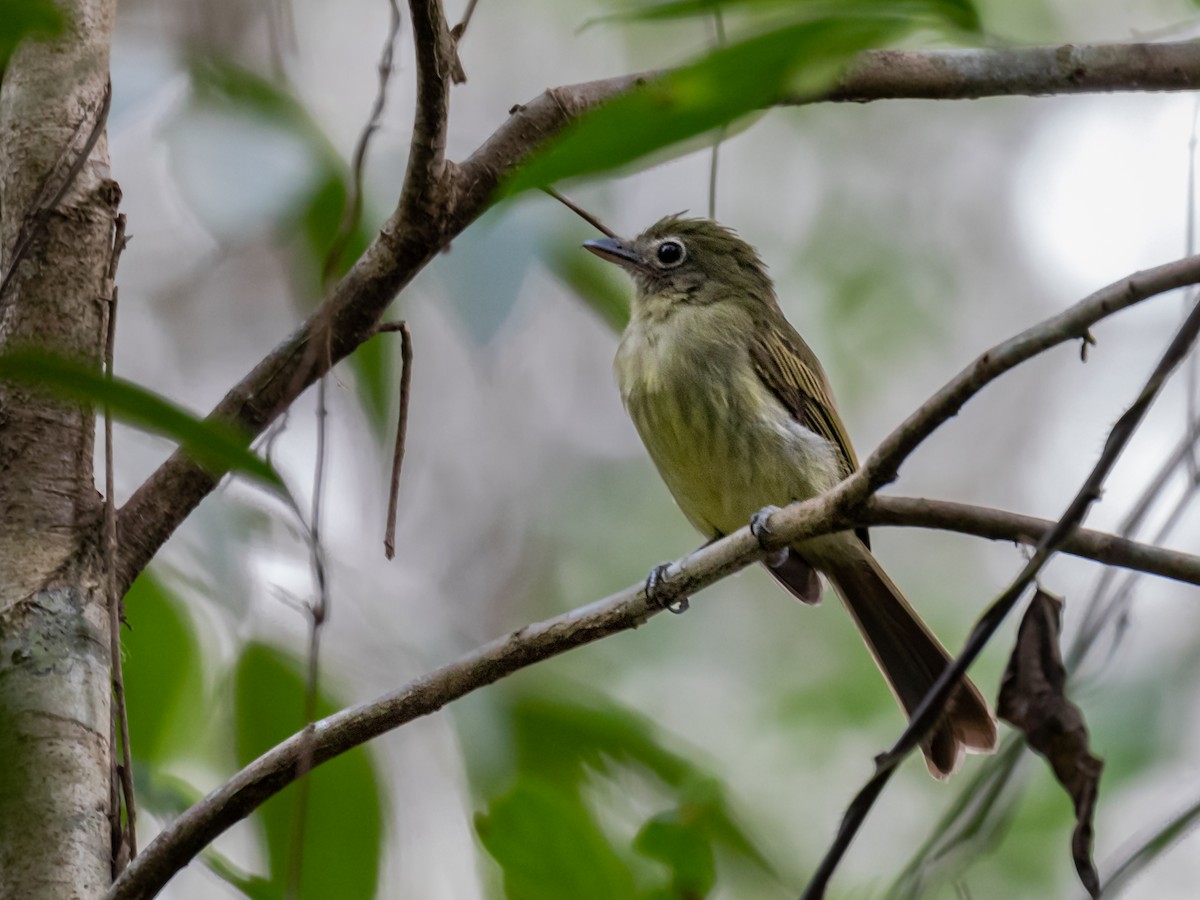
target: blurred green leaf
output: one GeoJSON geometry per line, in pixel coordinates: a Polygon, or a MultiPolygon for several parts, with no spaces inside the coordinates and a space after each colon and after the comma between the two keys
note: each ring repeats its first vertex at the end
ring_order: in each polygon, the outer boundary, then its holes
{"type": "Polygon", "coordinates": [[[530,775],[521,778],[512,791],[492,802],[487,812],[476,815],[475,827],[483,845],[504,871],[505,896],[510,900],[608,900],[637,897],[631,873],[580,799],[530,775]]]}
{"type": "Polygon", "coordinates": [[[784,11],[793,20],[855,15],[865,17],[881,15],[908,19],[917,22],[928,20],[932,24],[946,24],[967,31],[979,31],[981,26],[978,12],[971,0],[660,0],[660,2],[641,2],[614,14],[614,18],[626,20],[653,20],[692,17],[712,17],[717,11],[732,12],[742,9],[753,10],[784,11]]]}
{"type": "Polygon", "coordinates": [[[775,871],[737,821],[721,783],[707,771],[663,745],[663,737],[655,726],[643,717],[599,696],[580,701],[577,688],[573,698],[558,698],[545,695],[529,695],[519,698],[512,709],[519,770],[537,774],[540,778],[570,785],[574,791],[582,792],[588,768],[606,773],[621,765],[642,767],[674,791],[681,805],[689,806],[695,823],[716,841],[766,874],[775,877],[775,871]]]}
{"type": "Polygon", "coordinates": [[[285,87],[227,59],[209,54],[194,54],[189,61],[189,72],[197,101],[222,105],[230,105],[283,124],[309,131],[311,135],[324,141],[323,135],[301,102],[285,87]]]}
{"type": "Polygon", "coordinates": [[[155,573],[147,570],[137,578],[126,595],[125,602],[131,627],[123,631],[124,678],[132,749],[137,760],[159,767],[184,748],[203,723],[197,720],[196,711],[205,709],[203,659],[194,624],[186,613],[182,603],[155,573]]]}
{"type": "Polygon", "coordinates": [[[554,183],[566,178],[616,169],[671,145],[729,123],[745,114],[764,108],[790,88],[815,93],[831,84],[854,53],[893,40],[908,29],[908,22],[902,18],[882,16],[866,18],[849,15],[790,25],[712,52],[699,61],[644,84],[586,114],[558,138],[537,152],[500,188],[503,195],[554,183]]]}
{"type": "MultiPolygon", "coordinates": [[[[303,847],[304,860],[301,898],[374,897],[378,880],[382,835],[382,803],[378,788],[381,780],[366,749],[360,747],[316,768],[306,776],[312,779],[303,847]]],[[[243,766],[303,727],[302,714],[306,689],[299,661],[263,644],[249,644],[242,653],[235,671],[236,720],[238,762],[243,766]]],[[[282,885],[287,873],[297,785],[292,785],[266,803],[256,814],[265,831],[271,884],[282,885]]],[[[323,690],[318,701],[318,717],[327,715],[343,705],[323,690]]]]}
{"type": "Polygon", "coordinates": [[[617,333],[623,331],[630,317],[630,291],[627,279],[621,277],[613,265],[599,264],[587,254],[581,251],[578,243],[557,241],[551,244],[541,253],[544,264],[594,311],[608,325],[617,333]]]}
{"type": "Polygon", "coordinates": [[[0,73],[6,67],[11,56],[20,42],[25,38],[45,40],[54,38],[61,34],[65,25],[65,20],[57,4],[51,0],[0,0],[0,73]]]}
{"type": "Polygon", "coordinates": [[[161,435],[177,443],[215,476],[228,471],[238,472],[280,492],[286,492],[282,480],[271,465],[256,455],[249,447],[250,439],[229,424],[201,419],[149,390],[119,378],[108,380],[95,367],[42,352],[17,350],[0,355],[0,379],[40,387],[61,398],[95,407],[107,404],[115,418],[142,430],[161,435]]]}
{"type": "MultiPolygon", "coordinates": [[[[275,221],[275,228],[291,243],[295,288],[291,293],[301,311],[308,314],[324,296],[329,282],[343,276],[369,245],[373,233],[364,225],[362,211],[343,239],[342,232],[352,194],[352,172],[319,124],[289,88],[225,59],[206,54],[193,57],[190,67],[197,105],[233,111],[271,122],[303,142],[314,160],[311,183],[302,184],[298,202],[289,205],[275,221]]],[[[379,439],[386,435],[393,372],[391,341],[367,341],[345,361],[353,372],[357,396],[379,439]]]]}
{"type": "Polygon", "coordinates": [[[712,846],[701,819],[686,808],[663,813],[647,821],[635,839],[634,847],[639,853],[663,863],[672,871],[671,882],[668,890],[658,895],[664,898],[680,898],[684,900],[697,900],[708,895],[716,884],[716,869],[712,846]]]}

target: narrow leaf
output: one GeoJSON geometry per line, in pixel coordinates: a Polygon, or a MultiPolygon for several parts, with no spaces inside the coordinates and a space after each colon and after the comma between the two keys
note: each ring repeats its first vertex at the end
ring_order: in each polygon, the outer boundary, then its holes
{"type": "Polygon", "coordinates": [[[1076,823],[1071,844],[1073,860],[1081,882],[1094,899],[1100,895],[1099,877],[1092,858],[1093,819],[1103,761],[1090,752],[1088,733],[1081,710],[1065,697],[1065,669],[1061,659],[1060,640],[1062,600],[1038,589],[1020,625],[1016,645],[1003,679],[997,706],[998,715],[1024,732],[1031,748],[1048,760],[1057,779],[1070,796],[1075,809],[1076,823]]]}
{"type": "Polygon", "coordinates": [[[815,94],[831,85],[854,53],[893,40],[909,28],[903,18],[839,16],[790,25],[712,52],[694,64],[676,70],[647,83],[585,115],[556,140],[535,153],[501,189],[507,195],[575,176],[611,170],[641,159],[654,152],[729,123],[749,113],[767,107],[789,89],[815,94]]]}
{"type": "Polygon", "coordinates": [[[782,9],[795,18],[810,18],[854,14],[861,16],[884,15],[908,18],[914,20],[928,19],[933,24],[941,23],[967,31],[979,31],[981,27],[979,14],[971,0],[848,0],[661,0],[616,13],[611,18],[626,20],[664,20],[694,17],[712,17],[717,11],[730,12],[737,10],[778,12],[782,9]]]}
{"type": "Polygon", "coordinates": [[[115,418],[142,430],[161,435],[175,442],[215,476],[231,471],[239,472],[277,491],[285,492],[281,478],[271,465],[259,457],[249,448],[250,438],[229,424],[202,419],[149,390],[119,378],[108,380],[97,369],[83,363],[36,351],[20,350],[0,355],[0,380],[39,387],[60,398],[94,407],[107,404],[115,418]]]}

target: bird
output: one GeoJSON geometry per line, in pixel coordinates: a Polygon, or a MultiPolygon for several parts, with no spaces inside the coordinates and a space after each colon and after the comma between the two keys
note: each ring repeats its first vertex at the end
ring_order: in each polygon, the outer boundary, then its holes
{"type": "MultiPolygon", "coordinates": [[[[827,377],[815,353],[784,316],[765,265],[757,251],[731,229],[711,219],[667,215],[633,239],[610,237],[585,241],[586,250],[626,270],[635,284],[630,316],[613,363],[622,400],[654,464],[687,520],[711,542],[750,523],[761,530],[771,509],[821,495],[857,469],[858,462],[827,377]]],[[[811,604],[821,600],[820,572],[839,595],[902,710],[910,718],[951,658],[873,555],[865,528],[808,538],[765,560],[770,574],[799,600],[811,604]]],[[[997,741],[996,719],[977,687],[964,676],[921,746],[930,774],[943,780],[960,767],[965,752],[992,753],[997,741]]]]}

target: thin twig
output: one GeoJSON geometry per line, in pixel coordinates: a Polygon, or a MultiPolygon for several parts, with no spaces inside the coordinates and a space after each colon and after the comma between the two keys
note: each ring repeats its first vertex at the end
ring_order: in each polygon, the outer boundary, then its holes
{"type": "MultiPolygon", "coordinates": [[[[120,634],[121,618],[121,596],[117,589],[116,561],[117,557],[117,540],[115,502],[115,485],[112,418],[109,403],[103,404],[105,476],[104,523],[104,564],[110,635],[111,675],[114,708],[113,713],[121,743],[121,764],[118,768],[125,811],[125,824],[122,831],[124,847],[118,847],[113,868],[118,874],[124,865],[122,850],[126,850],[130,858],[137,855],[136,824],[136,803],[133,783],[131,745],[123,677],[120,634]]],[[[118,214],[115,219],[112,249],[106,274],[106,283],[109,294],[105,309],[104,373],[106,381],[111,382],[114,376],[113,372],[118,291],[115,280],[120,256],[127,243],[125,214],[118,214]]],[[[119,824],[120,808],[113,810],[119,824]]]]}
{"type": "Polygon", "coordinates": [[[478,0],[469,0],[461,20],[451,31],[456,43],[460,43],[467,30],[476,8],[478,0]]]}
{"type": "Polygon", "coordinates": [[[1116,897],[1132,878],[1159,856],[1166,852],[1194,827],[1200,818],[1200,799],[1196,799],[1138,842],[1132,849],[1128,850],[1122,859],[1110,868],[1105,885],[1105,894],[1116,897]]]}
{"type": "Polygon", "coordinates": [[[617,239],[618,235],[601,222],[597,217],[576,204],[552,187],[543,187],[541,190],[571,210],[607,237],[617,239]]]}
{"type": "Polygon", "coordinates": [[[969,667],[1057,549],[1078,526],[1093,503],[1099,499],[1104,481],[1173,370],[1183,361],[1200,331],[1200,305],[1191,312],[1171,342],[1137,398],[1112,428],[1098,461],[1061,518],[1039,542],[1035,553],[1009,587],[988,608],[977,622],[963,650],[932,687],[893,747],[876,759],[876,771],[851,802],[834,840],[801,896],[801,900],[816,900],[823,897],[830,879],[879,795],[900,763],[920,742],[937,721],[947,700],[969,667]]]}
{"type": "MultiPolygon", "coordinates": [[[[710,220],[716,220],[716,206],[719,160],[719,150],[727,132],[727,126],[723,126],[717,129],[711,149],[708,188],[708,216],[710,220]]],[[[717,48],[723,47],[726,42],[722,8],[719,2],[713,9],[715,33],[715,43],[717,48]]]]}
{"type": "MultiPolygon", "coordinates": [[[[1110,612],[1119,601],[1122,588],[1109,595],[1109,587],[1116,579],[1117,573],[1110,569],[1102,574],[1090,594],[1093,599],[1086,607],[1066,658],[1066,668],[1073,674],[1077,672],[1101,632],[1110,612]]],[[[1200,419],[1193,419],[1181,439],[1164,461],[1120,524],[1116,533],[1123,538],[1136,533],[1176,471],[1191,456],[1194,433],[1200,425],[1200,419]]]]}
{"type": "Polygon", "coordinates": [[[292,900],[300,895],[305,837],[311,782],[306,776],[313,764],[313,747],[312,724],[315,720],[319,687],[319,653],[321,633],[331,611],[327,572],[323,557],[321,530],[323,491],[327,466],[326,453],[328,429],[327,392],[328,376],[323,376],[318,383],[316,418],[317,434],[313,487],[308,540],[314,579],[317,588],[316,597],[309,607],[309,640],[304,711],[305,725],[296,776],[299,783],[291,827],[286,897],[292,900]]]}
{"type": "MultiPolygon", "coordinates": [[[[1135,571],[1128,574],[1122,583],[1113,593],[1112,598],[1106,606],[1099,621],[1100,628],[1109,623],[1113,623],[1113,637],[1106,658],[1111,660],[1128,626],[1128,614],[1134,588],[1142,573],[1135,571]]],[[[1200,482],[1192,481],[1178,498],[1165,519],[1155,533],[1153,540],[1158,545],[1166,540],[1182,519],[1200,490],[1200,482]]]]}
{"type": "Polygon", "coordinates": [[[406,322],[398,322],[395,328],[401,334],[401,373],[399,393],[399,410],[393,460],[389,490],[389,499],[384,542],[386,559],[392,560],[395,556],[395,534],[398,503],[399,482],[404,457],[411,387],[412,355],[412,342],[410,330],[406,322]]]}
{"type": "Polygon", "coordinates": [[[378,65],[378,83],[376,93],[368,119],[359,135],[352,158],[352,198],[344,209],[338,232],[331,244],[322,268],[321,283],[326,285],[334,273],[353,235],[361,220],[364,194],[363,183],[366,156],[371,138],[378,129],[386,103],[388,86],[393,69],[394,51],[401,24],[401,16],[397,0],[388,0],[391,14],[388,32],[378,65]]]}
{"type": "MultiPolygon", "coordinates": [[[[1185,253],[1190,256],[1196,254],[1196,174],[1197,130],[1200,123],[1200,97],[1195,97],[1193,104],[1193,114],[1190,137],[1188,143],[1187,190],[1185,253]]],[[[1196,422],[1198,417],[1198,395],[1200,391],[1200,358],[1194,355],[1187,370],[1186,394],[1187,422],[1196,422]]],[[[1193,483],[1200,479],[1200,463],[1197,459],[1194,443],[1188,455],[1188,471],[1193,483]]],[[[1197,304],[1198,289],[1194,286],[1185,293],[1184,300],[1185,312],[1197,304]]]]}

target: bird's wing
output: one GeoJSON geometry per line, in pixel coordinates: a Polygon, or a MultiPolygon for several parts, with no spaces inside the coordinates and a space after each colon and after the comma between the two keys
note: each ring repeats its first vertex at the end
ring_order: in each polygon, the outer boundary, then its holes
{"type": "MultiPolygon", "coordinates": [[[[759,378],[800,424],[827,440],[838,449],[842,477],[846,477],[858,468],[858,461],[846,429],[835,406],[827,378],[815,354],[785,319],[778,323],[766,323],[751,347],[752,364],[759,378]]],[[[864,527],[855,532],[869,546],[868,531],[864,527]]]]}
{"type": "Polygon", "coordinates": [[[769,331],[754,341],[751,348],[752,363],[760,379],[800,424],[824,438],[838,448],[843,477],[857,469],[858,462],[844,425],[833,402],[830,386],[816,355],[790,326],[766,325],[769,331]]]}

